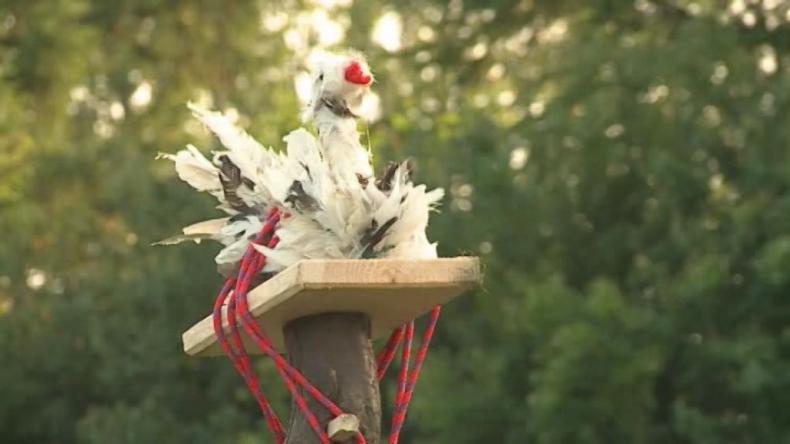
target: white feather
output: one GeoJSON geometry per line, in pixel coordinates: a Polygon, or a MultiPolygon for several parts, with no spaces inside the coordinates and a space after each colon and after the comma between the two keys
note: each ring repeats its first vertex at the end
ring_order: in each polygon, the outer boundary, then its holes
{"type": "Polygon", "coordinates": [[[247,216],[224,225],[214,237],[217,240],[226,245],[215,258],[216,264],[233,263],[240,261],[250,243],[250,238],[258,233],[262,227],[262,223],[256,216],[247,216]]]}
{"type": "MultiPolygon", "coordinates": [[[[279,242],[275,248],[253,244],[255,249],[266,255],[267,261],[264,271],[278,271],[304,259],[357,258],[370,249],[365,237],[391,220],[395,220],[372,251],[379,256],[420,259],[436,257],[436,244],[429,242],[425,233],[429,215],[444,194],[441,189],[427,191],[425,185],[415,185],[409,180],[406,165],[402,164],[395,171],[390,188],[384,192],[376,187],[369,151],[360,144],[355,119],[339,117],[322,102],[325,97],[340,99],[337,103],[356,104],[368,90],[368,86],[349,83],[344,80],[344,68],[356,60],[362,63],[365,71],[370,70],[358,55],[332,56],[322,64],[305,115],[318,129],[318,138],[301,127],[283,137],[286,148],[283,154],[266,148],[220,113],[202,109],[193,104],[188,105],[195,117],[217,136],[227,150],[217,153],[212,164],[192,146],[173,155],[162,155],[175,162],[179,176],[195,188],[216,195],[222,203],[219,207],[232,215],[237,213],[225,201],[218,175],[218,156],[226,155],[254,185],[251,189],[243,185],[235,191],[249,206],[263,211],[276,207],[290,214],[282,218],[276,232],[279,242]],[[294,207],[289,198],[295,195],[304,205],[294,207]],[[296,185],[300,185],[305,195],[298,194],[296,185]]],[[[263,214],[209,220],[184,228],[185,235],[207,235],[225,245],[215,259],[218,264],[233,264],[239,261],[262,226],[263,214]]]]}
{"type": "MultiPolygon", "coordinates": [[[[210,131],[216,135],[228,151],[219,153],[217,155],[227,155],[232,162],[240,169],[242,176],[250,180],[257,185],[261,185],[264,175],[264,171],[276,169],[279,163],[280,157],[277,153],[264,147],[243,130],[235,125],[221,113],[205,110],[190,102],[188,106],[196,118],[204,124],[210,131]]],[[[260,190],[264,199],[268,197],[265,190],[260,190]]]]}
{"type": "Polygon", "coordinates": [[[201,234],[208,235],[214,235],[220,232],[230,218],[226,217],[224,218],[220,218],[203,221],[187,226],[182,229],[183,234],[188,235],[197,235],[201,234]]]}
{"type": "Polygon", "coordinates": [[[221,195],[221,191],[222,187],[218,176],[219,172],[215,166],[203,156],[197,148],[190,144],[187,149],[179,151],[175,154],[160,153],[158,158],[164,158],[174,162],[176,171],[180,179],[181,179],[197,190],[208,192],[215,195],[221,195]]]}

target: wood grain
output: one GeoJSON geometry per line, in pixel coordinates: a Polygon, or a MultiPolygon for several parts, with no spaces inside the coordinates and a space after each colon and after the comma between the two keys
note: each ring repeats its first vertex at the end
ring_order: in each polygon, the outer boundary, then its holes
{"type": "MultiPolygon", "coordinates": [[[[322,393],[335,403],[342,411],[355,416],[357,429],[361,431],[368,444],[379,444],[381,437],[381,400],[376,372],[376,360],[370,338],[370,321],[366,315],[359,313],[326,313],[299,318],[287,323],[284,328],[285,339],[289,361],[296,368],[322,393]]],[[[321,444],[321,440],[317,437],[295,402],[292,400],[291,417],[287,432],[286,444],[321,444]]],[[[328,430],[334,417],[316,401],[302,391],[310,408],[322,426],[326,425],[328,434],[334,436],[333,441],[345,444],[354,444],[354,431],[328,430]]]]}
{"type": "MultiPolygon", "coordinates": [[[[475,256],[424,260],[369,259],[365,260],[306,260],[293,265],[251,291],[248,295],[250,311],[278,350],[284,351],[283,327],[287,322],[301,317],[325,313],[364,313],[370,317],[373,339],[383,337],[396,327],[429,311],[433,306],[445,303],[480,282],[480,262],[475,256]]],[[[182,337],[185,353],[195,356],[213,356],[222,354],[213,331],[211,316],[207,316],[184,333],[182,337]]],[[[249,353],[258,353],[253,344],[244,343],[249,353]]]]}

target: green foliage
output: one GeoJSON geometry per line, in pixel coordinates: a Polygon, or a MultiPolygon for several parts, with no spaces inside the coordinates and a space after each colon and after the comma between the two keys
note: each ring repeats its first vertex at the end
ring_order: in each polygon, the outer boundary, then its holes
{"type": "MultiPolygon", "coordinates": [[[[790,90],[788,5],[782,2],[644,1],[421,1],[387,4],[369,1],[331,7],[325,14],[346,29],[343,43],[369,54],[384,115],[368,127],[377,163],[413,155],[421,181],[450,190],[442,213],[435,216],[430,230],[444,255],[471,253],[485,257],[485,287],[448,306],[416,395],[403,440],[416,443],[754,443],[790,441],[790,302],[790,90]],[[388,10],[403,18],[402,48],[391,54],[369,40],[377,18],[388,10]]],[[[318,6],[308,2],[19,1],[0,4],[0,350],[0,437],[11,443],[270,442],[254,402],[226,361],[188,359],[180,352],[179,333],[207,312],[221,279],[212,270],[213,245],[153,248],[149,244],[213,213],[212,202],[179,182],[168,163],[153,160],[158,151],[172,152],[191,142],[207,150],[217,145],[191,120],[183,104],[191,99],[238,112],[240,123],[263,142],[277,146],[282,135],[299,124],[292,80],[301,67],[293,60],[322,39],[308,24],[318,6]]],[[[282,413],[288,405],[270,366],[259,364],[282,413]]]]}

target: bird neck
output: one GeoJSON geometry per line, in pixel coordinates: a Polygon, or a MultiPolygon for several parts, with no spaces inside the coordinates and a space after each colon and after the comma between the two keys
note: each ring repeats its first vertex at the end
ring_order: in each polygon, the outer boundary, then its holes
{"type": "Polygon", "coordinates": [[[355,181],[357,177],[367,178],[373,175],[369,152],[360,144],[360,135],[357,129],[357,123],[355,118],[350,116],[339,116],[325,109],[320,109],[315,116],[315,123],[319,136],[319,141],[324,158],[335,174],[342,175],[348,172],[355,181]]]}
{"type": "Polygon", "coordinates": [[[338,116],[325,109],[320,109],[315,117],[315,125],[321,140],[329,142],[333,140],[359,144],[359,133],[357,130],[357,123],[355,117],[338,116]]]}

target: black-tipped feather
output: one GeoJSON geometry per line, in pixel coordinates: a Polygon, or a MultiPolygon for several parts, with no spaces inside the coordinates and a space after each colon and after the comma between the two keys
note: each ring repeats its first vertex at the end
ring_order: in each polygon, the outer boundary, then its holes
{"type": "Polygon", "coordinates": [[[335,97],[322,97],[320,104],[326,107],[334,114],[339,117],[355,118],[357,117],[350,109],[345,101],[339,98],[335,97]]]}
{"type": "Polygon", "coordinates": [[[369,183],[370,179],[369,177],[366,177],[358,173],[356,175],[358,181],[362,188],[362,189],[366,189],[369,183]]]}
{"type": "Polygon", "coordinates": [[[376,181],[376,185],[379,190],[386,192],[392,190],[392,182],[397,171],[401,168],[405,168],[406,174],[405,179],[410,181],[413,174],[414,166],[410,158],[402,162],[390,162],[381,176],[376,181]]]}
{"type": "Polygon", "coordinates": [[[313,212],[321,209],[319,202],[314,198],[306,193],[301,182],[295,180],[289,189],[288,195],[284,201],[290,204],[294,208],[301,212],[313,212]]]}
{"type": "Polygon", "coordinates": [[[376,185],[379,190],[384,191],[390,191],[392,188],[392,181],[397,170],[400,164],[396,162],[390,162],[386,167],[384,172],[381,177],[376,180],[376,185]]]}
{"type": "Polygon", "coordinates": [[[242,176],[240,168],[232,162],[227,155],[219,156],[220,168],[219,179],[221,183],[225,200],[230,206],[233,209],[246,214],[255,213],[254,209],[250,207],[238,196],[237,191],[241,186],[246,186],[252,190],[255,184],[252,181],[242,176]]]}
{"type": "Polygon", "coordinates": [[[375,219],[372,220],[370,228],[364,233],[361,239],[361,243],[366,246],[362,254],[362,258],[369,258],[373,257],[373,250],[383,239],[387,231],[399,219],[396,217],[392,217],[380,226],[375,219]]]}

